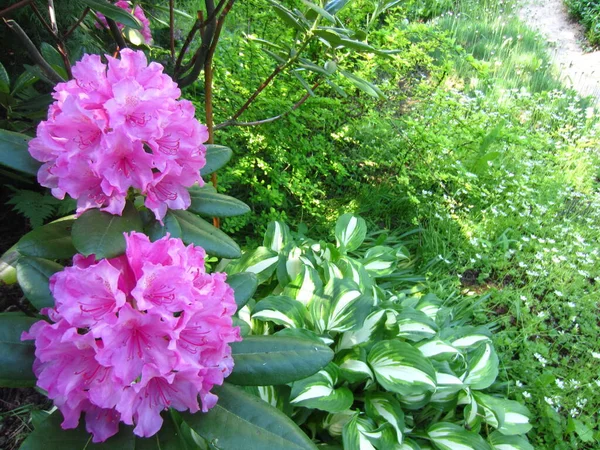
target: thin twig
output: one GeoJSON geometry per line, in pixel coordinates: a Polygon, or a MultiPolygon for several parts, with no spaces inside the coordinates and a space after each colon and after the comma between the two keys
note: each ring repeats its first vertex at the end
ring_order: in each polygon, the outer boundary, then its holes
{"type": "Polygon", "coordinates": [[[36,3],[33,3],[30,5],[34,13],[50,34],[56,39],[56,35],[51,27],[46,21],[35,4],[36,3]]]}
{"type": "Polygon", "coordinates": [[[66,39],[70,34],[74,32],[74,31],[82,22],[90,11],[90,7],[86,7],[83,12],[82,14],[73,26],[63,35],[63,39],[66,39]]]}
{"type": "MultiPolygon", "coordinates": [[[[222,129],[231,126],[255,126],[270,123],[280,119],[286,116],[301,106],[311,95],[308,91],[305,95],[288,110],[276,116],[265,119],[254,121],[244,122],[240,122],[230,119],[222,123],[215,125],[214,128],[216,130],[222,129]]],[[[317,81],[311,88],[313,91],[319,86],[321,82],[317,81]]]]}
{"type": "Polygon", "coordinates": [[[212,21],[216,16],[219,12],[227,0],[220,0],[216,7],[214,9],[213,13],[208,15],[208,16],[205,23],[203,24],[205,25],[212,21]]]}
{"type": "Polygon", "coordinates": [[[3,17],[7,15],[11,12],[15,10],[25,6],[32,2],[34,0],[23,0],[10,6],[2,10],[0,10],[0,17],[3,17]]]}
{"type": "Polygon", "coordinates": [[[197,19],[185,40],[177,58],[174,71],[176,75],[179,73],[184,56],[187,52],[188,48],[196,33],[196,32],[200,30],[201,21],[197,19]]]}
{"type": "Polygon", "coordinates": [[[127,45],[122,35],[122,34],[114,20],[107,17],[106,16],[106,20],[114,39],[118,46],[120,50],[127,48],[127,45]]]}
{"type": "Polygon", "coordinates": [[[23,30],[14,20],[7,20],[3,18],[4,23],[13,31],[14,31],[21,40],[32,58],[40,67],[50,81],[57,83],[66,81],[46,62],[26,33],[23,30]]]}

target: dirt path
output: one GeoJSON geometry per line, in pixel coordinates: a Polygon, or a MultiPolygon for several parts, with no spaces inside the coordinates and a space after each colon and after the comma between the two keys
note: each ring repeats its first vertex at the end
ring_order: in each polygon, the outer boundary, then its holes
{"type": "Polygon", "coordinates": [[[555,63],[561,70],[561,75],[564,82],[584,96],[593,95],[600,101],[600,51],[585,53],[580,43],[584,42],[583,29],[580,25],[570,19],[562,0],[525,0],[519,16],[532,27],[540,31],[546,38],[550,45],[549,51],[553,54],[555,63]]]}

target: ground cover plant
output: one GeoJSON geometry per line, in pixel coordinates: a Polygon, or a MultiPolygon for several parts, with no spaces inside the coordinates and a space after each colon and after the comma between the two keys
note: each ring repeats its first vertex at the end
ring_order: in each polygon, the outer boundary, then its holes
{"type": "Polygon", "coordinates": [[[584,25],[586,33],[586,37],[592,46],[597,46],[600,41],[600,30],[599,26],[600,22],[600,3],[594,0],[566,0],[565,3],[567,6],[570,14],[581,23],[584,25]]]}

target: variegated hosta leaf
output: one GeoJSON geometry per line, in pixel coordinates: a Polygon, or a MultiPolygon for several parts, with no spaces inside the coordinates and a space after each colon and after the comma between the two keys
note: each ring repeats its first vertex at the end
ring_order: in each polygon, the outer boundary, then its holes
{"type": "Polygon", "coordinates": [[[343,332],[355,330],[362,326],[364,321],[371,309],[372,302],[371,298],[362,294],[355,283],[347,279],[341,279],[333,278],[325,287],[323,297],[318,297],[314,298],[309,305],[309,310],[311,315],[311,319],[315,326],[318,332],[332,331],[343,332]]]}
{"type": "Polygon", "coordinates": [[[356,412],[351,410],[347,410],[336,413],[331,413],[326,416],[323,422],[323,428],[327,429],[330,435],[334,437],[342,436],[343,427],[356,415],[356,412]]]}
{"type": "Polygon", "coordinates": [[[527,433],[532,427],[529,422],[530,414],[529,410],[523,405],[515,401],[494,397],[474,391],[473,395],[478,404],[485,410],[485,421],[490,425],[498,429],[499,432],[505,435],[518,435],[527,433]]]}
{"type": "Polygon", "coordinates": [[[464,326],[466,327],[453,328],[455,329],[449,328],[440,333],[440,336],[443,340],[447,340],[453,346],[462,351],[469,351],[479,346],[480,342],[491,342],[491,334],[488,329],[481,327],[464,326]]]}
{"type": "Polygon", "coordinates": [[[473,389],[481,390],[487,388],[494,382],[498,375],[498,358],[494,348],[490,342],[482,342],[468,357],[468,371],[463,383],[468,385],[473,389]]]}
{"type": "Polygon", "coordinates": [[[362,262],[365,268],[372,277],[379,277],[389,275],[395,271],[398,262],[395,249],[384,246],[376,246],[368,249],[364,256],[362,262]]]}
{"type": "Polygon", "coordinates": [[[316,295],[322,295],[323,285],[317,271],[313,268],[305,264],[302,269],[295,279],[286,286],[283,291],[283,294],[302,303],[304,305],[308,305],[316,295]]]}
{"type": "Polygon", "coordinates": [[[426,357],[441,361],[455,359],[458,355],[462,356],[458,350],[446,342],[438,338],[435,338],[420,342],[415,345],[420,351],[426,357]]]}
{"type": "Polygon", "coordinates": [[[416,342],[435,336],[437,332],[438,328],[434,321],[430,319],[427,315],[420,311],[415,310],[411,308],[404,308],[396,318],[398,329],[397,336],[416,342]]]}
{"type": "Polygon", "coordinates": [[[420,311],[427,315],[431,320],[436,320],[437,314],[441,307],[442,303],[436,295],[431,293],[428,293],[420,299],[418,303],[414,308],[420,311]]]}
{"type": "Polygon", "coordinates": [[[257,249],[244,253],[241,258],[228,264],[225,269],[228,274],[232,274],[240,272],[251,272],[256,274],[260,285],[272,276],[276,268],[279,257],[275,252],[265,247],[258,247],[257,249]]]}
{"type": "Polygon", "coordinates": [[[411,345],[404,342],[387,340],[379,342],[373,346],[368,356],[368,362],[374,373],[379,384],[387,390],[403,395],[417,395],[435,391],[436,385],[436,379],[435,370],[430,361],[411,345]]]}
{"type": "Polygon", "coordinates": [[[282,326],[293,328],[298,328],[303,327],[305,323],[306,309],[304,305],[298,301],[283,295],[281,296],[268,296],[258,302],[253,309],[251,318],[263,321],[270,321],[282,326]]]}
{"type": "Polygon", "coordinates": [[[385,310],[377,310],[379,311],[374,311],[368,315],[363,324],[362,327],[355,331],[344,332],[338,344],[337,350],[349,349],[353,347],[370,341],[374,341],[383,335],[383,321],[385,314],[385,310]]]}
{"type": "Polygon", "coordinates": [[[324,278],[325,283],[329,283],[334,279],[344,279],[344,275],[339,267],[335,263],[328,261],[324,261],[320,264],[322,265],[324,278]]]}
{"type": "Polygon", "coordinates": [[[357,284],[362,292],[366,294],[370,293],[373,287],[373,281],[364,266],[360,262],[348,257],[341,257],[336,263],[345,278],[349,278],[357,284]]]}
{"type": "Polygon", "coordinates": [[[525,437],[515,436],[508,436],[504,435],[499,432],[493,432],[489,437],[489,441],[494,449],[495,450],[534,450],[534,447],[529,443],[525,437]]]}
{"type": "Polygon", "coordinates": [[[337,219],[335,230],[335,234],[337,245],[341,250],[346,252],[356,250],[362,243],[366,237],[367,229],[366,223],[361,217],[350,214],[344,214],[337,219]]]}
{"type": "Polygon", "coordinates": [[[361,382],[367,380],[374,381],[374,376],[366,361],[366,350],[361,347],[353,347],[355,348],[343,350],[337,353],[335,359],[335,363],[339,366],[341,377],[350,383],[361,382]]]}
{"type": "Polygon", "coordinates": [[[485,412],[479,410],[478,404],[469,388],[459,393],[457,404],[460,405],[465,405],[463,413],[465,426],[469,429],[478,432],[481,426],[483,413],[485,412]]]}
{"type": "Polygon", "coordinates": [[[401,444],[403,441],[403,437],[405,429],[404,420],[404,413],[399,402],[398,402],[391,393],[368,392],[365,399],[366,412],[369,417],[374,420],[380,425],[387,423],[393,427],[396,439],[396,444],[401,444]]]}
{"type": "Polygon", "coordinates": [[[404,410],[412,410],[410,411],[418,410],[429,404],[431,402],[432,392],[426,392],[422,393],[405,395],[399,395],[398,398],[399,401],[404,410]]]}
{"type": "Polygon", "coordinates": [[[354,400],[352,392],[346,387],[334,388],[338,381],[338,372],[339,370],[335,364],[331,363],[317,373],[305,379],[293,383],[290,403],[295,406],[302,406],[308,408],[313,408],[333,413],[343,411],[350,408],[354,400]]]}
{"type": "Polygon", "coordinates": [[[284,222],[274,221],[269,223],[263,242],[263,246],[277,253],[281,253],[288,244],[292,243],[292,237],[288,226],[284,222]]]}
{"type": "Polygon", "coordinates": [[[436,447],[442,450],[493,450],[490,446],[479,434],[469,431],[462,427],[451,423],[439,422],[430,427],[427,432],[429,437],[436,447]]]}
{"type": "Polygon", "coordinates": [[[462,381],[457,377],[455,375],[441,372],[436,372],[437,388],[430,401],[437,404],[445,410],[444,406],[453,406],[456,404],[458,397],[458,393],[465,387],[462,381]]]}
{"type": "Polygon", "coordinates": [[[407,438],[404,441],[401,445],[397,446],[394,450],[421,450],[422,448],[416,442],[412,440],[407,438]]]}
{"type": "Polygon", "coordinates": [[[289,396],[289,387],[284,385],[280,386],[240,386],[241,389],[259,398],[273,406],[283,411],[286,407],[289,409],[289,404],[287,404],[287,399],[289,396]]]}
{"type": "Polygon", "coordinates": [[[343,444],[344,450],[377,450],[373,442],[377,437],[375,425],[373,421],[365,417],[362,417],[357,414],[343,427],[343,444]]]}
{"type": "Polygon", "coordinates": [[[292,247],[288,253],[281,253],[278,261],[277,270],[277,276],[279,283],[282,287],[285,287],[301,273],[305,264],[312,267],[312,263],[306,258],[302,256],[302,249],[299,247],[292,247]]]}

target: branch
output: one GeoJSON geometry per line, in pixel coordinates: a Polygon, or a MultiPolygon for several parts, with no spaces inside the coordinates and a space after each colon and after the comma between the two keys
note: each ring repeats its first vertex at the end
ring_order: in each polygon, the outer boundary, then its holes
{"type": "MultiPolygon", "coordinates": [[[[222,129],[231,126],[253,126],[260,125],[273,122],[282,118],[286,116],[300,107],[311,95],[308,91],[305,95],[288,110],[276,116],[265,119],[255,121],[245,122],[239,122],[233,119],[230,119],[222,123],[218,124],[214,127],[215,130],[222,129]]],[[[311,88],[313,91],[319,86],[321,82],[317,81],[311,88]]]]}
{"type": "Polygon", "coordinates": [[[49,33],[56,39],[57,37],[53,30],[43,17],[39,11],[39,10],[35,4],[36,3],[32,3],[30,6],[37,17],[44,26],[49,33]]]}
{"type": "Polygon", "coordinates": [[[73,26],[63,35],[63,39],[66,39],[79,25],[85,18],[90,11],[90,7],[86,7],[83,12],[82,14],[73,26]]]}
{"type": "MultiPolygon", "coordinates": [[[[180,80],[175,80],[178,82],[180,89],[191,84],[197,79],[204,66],[216,28],[216,20],[214,19],[208,23],[201,37],[201,44],[194,56],[195,61],[190,73],[180,80]]],[[[213,15],[215,9],[214,4],[214,0],[206,0],[207,13],[209,16],[213,15]]]]}
{"type": "Polygon", "coordinates": [[[0,17],[3,17],[7,15],[11,12],[22,7],[27,5],[33,1],[34,0],[23,0],[10,6],[2,10],[0,10],[0,17]]]}
{"type": "Polygon", "coordinates": [[[187,52],[188,48],[196,33],[196,32],[200,30],[202,21],[201,19],[197,19],[187,36],[181,49],[176,61],[175,66],[174,72],[176,76],[180,71],[182,62],[184,57],[187,52]]]}
{"type": "Polygon", "coordinates": [[[174,28],[174,0],[169,0],[169,16],[170,38],[170,44],[171,58],[173,62],[175,59],[175,51],[174,28]]]}
{"type": "Polygon", "coordinates": [[[118,46],[120,50],[127,48],[127,45],[122,35],[122,34],[114,20],[107,17],[106,16],[106,20],[114,39],[118,46]]]}
{"type": "MultiPolygon", "coordinates": [[[[203,24],[203,26],[205,26],[209,23],[214,20],[216,16],[227,0],[220,0],[216,7],[214,9],[213,13],[208,15],[207,19],[206,20],[203,24]]],[[[228,7],[231,8],[231,6],[228,7]]],[[[227,14],[226,12],[225,15],[227,14]]]]}
{"type": "Polygon", "coordinates": [[[57,83],[66,81],[46,62],[26,33],[23,30],[14,20],[7,20],[3,18],[4,23],[14,32],[15,32],[20,39],[34,61],[39,65],[50,81],[57,83]]]}

